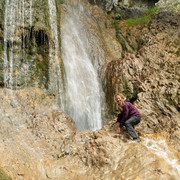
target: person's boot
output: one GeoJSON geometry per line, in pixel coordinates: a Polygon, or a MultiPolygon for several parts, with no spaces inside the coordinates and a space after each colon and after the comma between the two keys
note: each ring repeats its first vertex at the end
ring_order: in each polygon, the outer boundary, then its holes
{"type": "Polygon", "coordinates": [[[134,141],[140,142],[140,139],[138,138],[133,138],[133,142],[134,141]]]}

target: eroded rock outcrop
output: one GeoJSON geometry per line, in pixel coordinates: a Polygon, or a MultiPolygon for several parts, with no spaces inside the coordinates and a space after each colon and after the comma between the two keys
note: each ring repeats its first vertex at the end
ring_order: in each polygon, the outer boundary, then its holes
{"type": "MultiPolygon", "coordinates": [[[[15,96],[20,103],[18,106],[9,96],[5,96],[0,100],[4,108],[1,108],[1,112],[6,111],[5,116],[2,117],[1,128],[1,144],[0,151],[1,155],[0,167],[13,179],[80,179],[120,179],[145,179],[148,177],[151,179],[163,178],[164,179],[178,179],[179,175],[175,167],[170,164],[164,159],[155,154],[148,146],[151,146],[151,139],[158,140],[158,136],[146,137],[137,129],[142,142],[138,143],[132,142],[125,130],[121,134],[117,135],[115,131],[118,125],[111,122],[101,130],[95,131],[76,131],[72,119],[63,112],[54,107],[50,108],[51,99],[46,96],[42,90],[32,89],[28,91],[15,92],[15,96]],[[146,143],[147,137],[150,142],[146,143]],[[9,105],[8,101],[12,102],[9,105]]],[[[173,153],[173,159],[177,158],[175,154],[177,152],[171,150],[170,158],[173,153]]]]}
{"type": "MultiPolygon", "coordinates": [[[[149,128],[155,132],[162,130],[172,131],[172,127],[178,130],[179,126],[179,122],[178,118],[179,114],[179,83],[178,79],[179,75],[179,68],[178,64],[179,60],[179,56],[177,52],[179,51],[179,42],[178,38],[179,34],[179,16],[173,15],[168,15],[163,13],[159,13],[149,24],[140,31],[143,35],[141,36],[143,44],[141,48],[134,54],[127,53],[123,59],[110,62],[107,69],[108,86],[110,90],[109,93],[112,93],[112,87],[117,87],[119,91],[123,92],[129,96],[129,98],[139,98],[136,104],[139,108],[144,116],[144,125],[143,129],[147,129],[145,127],[145,123],[149,128]],[[170,54],[166,52],[171,52],[170,54]]],[[[132,32],[132,37],[134,34],[137,38],[139,36],[137,29],[132,32]]],[[[126,31],[124,35],[125,37],[127,32],[126,31]]]]}
{"type": "MultiPolygon", "coordinates": [[[[102,129],[95,131],[76,131],[73,120],[56,105],[57,97],[52,92],[44,90],[47,88],[38,89],[38,86],[17,90],[0,89],[0,111],[1,115],[0,138],[0,152],[1,156],[0,165],[0,169],[13,179],[19,180],[24,179],[83,179],[87,180],[96,179],[163,179],[179,179],[179,161],[180,156],[179,152],[180,148],[179,107],[179,44],[180,28],[179,15],[171,13],[165,13],[161,12],[154,16],[149,23],[133,27],[128,25],[123,21],[116,22],[103,13],[98,7],[91,7],[90,9],[97,26],[87,23],[87,29],[99,30],[98,36],[102,42],[101,47],[106,50],[105,66],[103,72],[102,79],[107,99],[108,113],[116,115],[113,99],[114,94],[118,91],[122,92],[133,101],[140,111],[142,115],[142,122],[135,128],[141,140],[141,143],[133,143],[125,130],[119,134],[114,133],[119,125],[109,121],[102,129]]],[[[37,38],[41,37],[41,33],[46,36],[42,31],[36,31],[37,38]]],[[[41,56],[37,60],[44,60],[41,56]]],[[[0,31],[4,31],[1,26],[0,31]]],[[[56,77],[52,75],[52,79],[56,77]]]]}

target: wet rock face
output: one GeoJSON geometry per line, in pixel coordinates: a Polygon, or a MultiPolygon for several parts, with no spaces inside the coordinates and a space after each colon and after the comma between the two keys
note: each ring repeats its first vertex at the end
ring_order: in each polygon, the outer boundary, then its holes
{"type": "Polygon", "coordinates": [[[47,90],[51,82],[51,93],[56,95],[56,81],[53,80],[58,78],[58,73],[54,71],[54,67],[58,65],[54,63],[54,57],[57,53],[57,58],[60,64],[60,52],[55,52],[56,47],[54,45],[56,41],[50,28],[52,24],[50,26],[50,19],[48,1],[39,1],[35,0],[26,2],[18,1],[1,1],[0,10],[1,17],[0,18],[0,87],[6,87],[12,89],[21,89],[27,87],[34,86],[43,88],[47,90]],[[14,6],[15,10],[13,12],[11,6],[14,6]],[[53,71],[50,74],[50,69],[53,71]]]}

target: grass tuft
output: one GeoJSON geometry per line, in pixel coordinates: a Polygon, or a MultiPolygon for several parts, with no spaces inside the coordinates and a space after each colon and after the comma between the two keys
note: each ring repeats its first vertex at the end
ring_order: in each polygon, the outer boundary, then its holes
{"type": "Polygon", "coordinates": [[[129,26],[136,26],[140,24],[145,23],[145,24],[149,22],[151,20],[151,16],[158,13],[159,9],[160,8],[154,7],[156,8],[153,8],[149,10],[144,12],[144,16],[137,19],[131,18],[127,19],[126,21],[129,26]]]}

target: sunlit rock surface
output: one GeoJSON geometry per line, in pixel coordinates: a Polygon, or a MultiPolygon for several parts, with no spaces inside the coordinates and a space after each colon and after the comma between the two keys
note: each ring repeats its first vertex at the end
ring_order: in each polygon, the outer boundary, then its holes
{"type": "Polygon", "coordinates": [[[0,128],[1,144],[0,150],[1,156],[0,167],[5,172],[13,179],[80,179],[120,179],[155,179],[159,178],[166,179],[179,179],[180,167],[178,160],[178,151],[174,150],[172,146],[165,140],[168,134],[151,135],[147,136],[142,134],[138,125],[137,131],[141,139],[141,143],[133,142],[125,130],[119,135],[115,133],[118,125],[110,121],[103,129],[95,131],[77,131],[74,126],[74,122],[66,114],[55,107],[51,107],[52,99],[47,96],[41,89],[29,89],[15,92],[16,101],[10,98],[6,92],[6,96],[2,89],[0,103],[4,106],[1,106],[1,130],[0,128]]]}
{"type": "MultiPolygon", "coordinates": [[[[140,110],[143,118],[143,122],[141,126],[143,132],[154,132],[165,131],[170,132],[170,137],[177,137],[174,139],[178,139],[176,130],[179,132],[179,66],[179,61],[180,59],[178,54],[179,50],[179,27],[180,25],[179,16],[172,13],[164,13],[162,12],[155,16],[153,20],[143,27],[139,31],[135,28],[127,32],[126,28],[122,31],[121,31],[124,37],[128,37],[128,42],[133,43],[134,36],[141,39],[141,44],[138,51],[135,53],[125,53],[124,57],[118,60],[114,60],[109,63],[107,67],[107,84],[108,82],[107,94],[111,95],[106,97],[112,99],[107,102],[113,102],[113,95],[114,95],[117,90],[125,93],[132,100],[137,99],[135,104],[140,110]],[[116,87],[113,92],[111,87],[116,87]]],[[[179,143],[175,142],[176,146],[179,150],[179,143]]],[[[122,30],[123,24],[118,26],[122,30]]],[[[113,103],[109,107],[113,108],[113,103]]],[[[173,138],[170,143],[174,143],[173,138]]],[[[129,48],[132,52],[135,50],[129,48]]]]}
{"type": "MultiPolygon", "coordinates": [[[[86,130],[84,131],[77,131],[74,125],[74,121],[64,112],[59,108],[57,99],[59,92],[55,92],[58,87],[55,80],[58,76],[58,72],[54,72],[55,68],[58,65],[56,57],[60,63],[60,50],[56,51],[58,41],[53,35],[57,33],[57,26],[53,23],[56,18],[55,14],[51,20],[54,34],[52,35],[47,26],[43,24],[43,2],[46,4],[45,12],[50,12],[47,9],[47,1],[40,1],[35,5],[42,9],[40,15],[35,11],[33,16],[36,17],[36,22],[31,21],[35,26],[34,32],[35,34],[31,41],[39,43],[35,50],[29,49],[38,62],[36,66],[41,65],[39,74],[34,74],[25,86],[25,81],[14,90],[8,89],[4,89],[3,62],[4,53],[3,44],[4,24],[0,22],[0,40],[1,44],[0,49],[0,83],[1,87],[0,92],[0,120],[1,124],[0,129],[0,152],[1,156],[0,165],[0,174],[7,178],[9,177],[14,180],[38,179],[57,179],[61,180],[68,179],[83,179],[87,180],[98,179],[102,180],[121,179],[168,179],[180,179],[180,151],[179,88],[179,43],[180,31],[179,15],[171,12],[166,13],[161,12],[154,16],[149,23],[133,27],[128,25],[123,21],[119,22],[115,21],[96,6],[87,5],[92,16],[93,20],[81,17],[83,21],[86,20],[86,33],[93,33],[89,37],[91,44],[88,48],[92,57],[95,50],[100,47],[99,52],[104,61],[98,72],[101,78],[106,96],[106,105],[107,109],[105,115],[109,123],[105,122],[102,129],[95,131],[86,130]],[[133,142],[124,128],[120,135],[115,133],[118,126],[111,121],[111,116],[117,113],[114,105],[113,96],[117,91],[121,91],[135,103],[142,115],[142,120],[140,124],[136,126],[136,130],[141,140],[140,143],[133,142]],[[49,75],[44,72],[44,59],[50,54],[53,61],[51,70],[52,74],[49,75]],[[46,77],[50,77],[51,81],[47,81],[46,77]],[[96,35],[99,41],[94,40],[96,35]],[[48,51],[50,47],[52,54],[48,51]],[[47,49],[44,53],[43,48],[47,49]]],[[[63,13],[67,10],[65,5],[56,3],[63,8],[63,13]]],[[[99,59],[96,53],[94,59],[98,61],[99,59]]]]}

